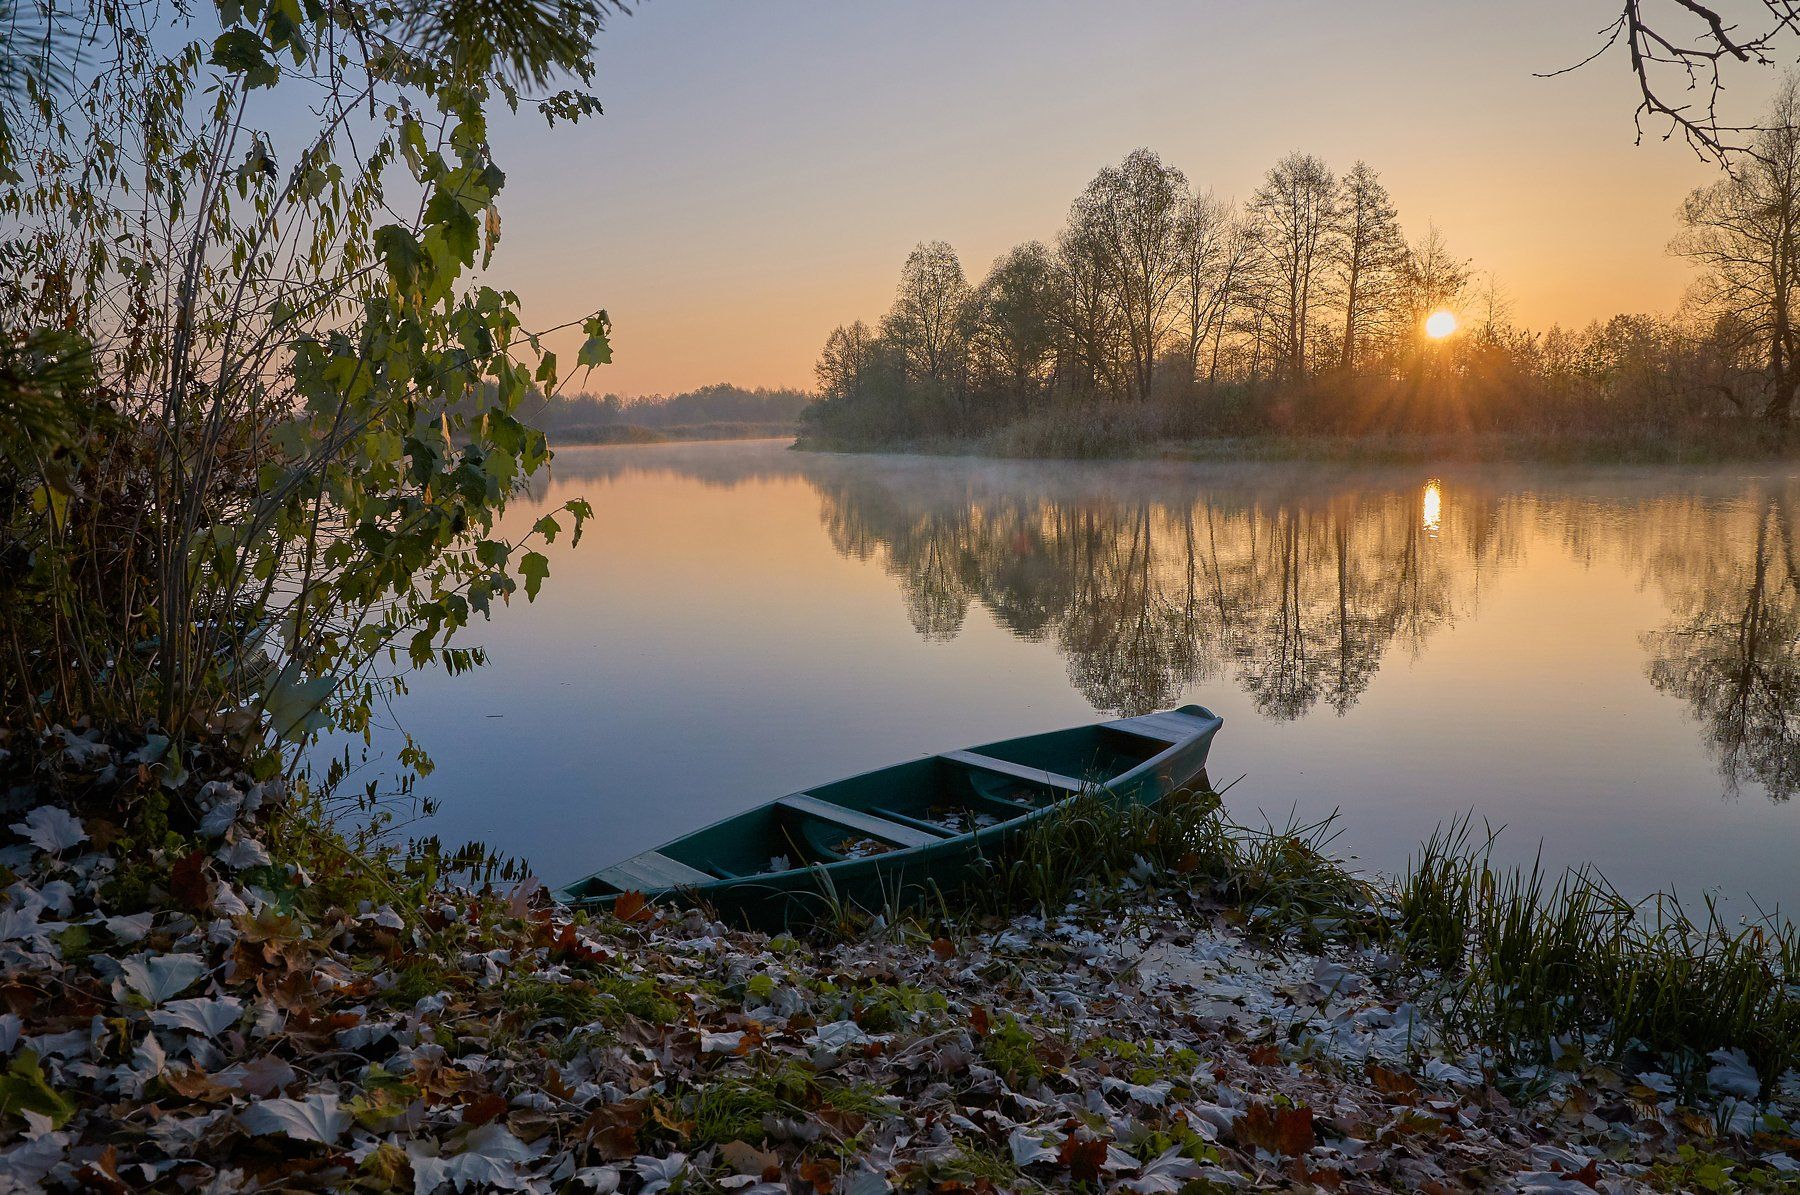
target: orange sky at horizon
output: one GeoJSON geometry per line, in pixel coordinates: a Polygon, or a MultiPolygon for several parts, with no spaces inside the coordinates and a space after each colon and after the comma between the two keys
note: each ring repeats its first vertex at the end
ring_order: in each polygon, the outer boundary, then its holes
{"type": "MultiPolygon", "coordinates": [[[[529,323],[544,327],[604,306],[615,321],[615,363],[567,387],[636,396],[728,381],[750,386],[812,385],[812,363],[832,326],[885,312],[905,254],[919,240],[949,240],[973,282],[1012,244],[1054,238],[1070,202],[1097,170],[1142,144],[1220,195],[1246,198],[1270,163],[1293,148],[1317,154],[1340,172],[1360,157],[1379,170],[1412,237],[1435,221],[1455,252],[1495,275],[1523,325],[1580,324],[1617,313],[1674,311],[1692,272],[1665,252],[1683,196],[1718,170],[1652,127],[1633,145],[1634,82],[1617,51],[1562,78],[1537,79],[1590,53],[1617,0],[1516,0],[1506,5],[1276,0],[1256,6],[1141,0],[1098,8],[1059,2],[878,5],[653,0],[608,26],[597,53],[605,117],[546,133],[535,119],[496,121],[496,152],[509,174],[504,237],[490,278],[520,293],[529,323]]],[[[1732,116],[1754,116],[1777,74],[1744,69],[1727,97],[1732,116]]],[[[571,360],[574,333],[550,339],[571,360]]]]}

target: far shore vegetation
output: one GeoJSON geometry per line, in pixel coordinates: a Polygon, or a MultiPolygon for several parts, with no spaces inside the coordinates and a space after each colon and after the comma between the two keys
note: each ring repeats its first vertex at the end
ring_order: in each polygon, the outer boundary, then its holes
{"type": "Polygon", "coordinates": [[[945,241],[921,243],[906,260],[891,310],[873,327],[859,320],[832,330],[816,367],[820,399],[805,411],[801,448],[946,451],[1041,457],[1140,455],[1392,458],[1443,457],[1680,461],[1790,455],[1800,373],[1800,83],[1788,78],[1738,169],[1686,197],[1668,249],[1695,265],[1695,284],[1674,314],[1622,314],[1578,328],[1527,329],[1514,320],[1503,281],[1456,252],[1451,235],[1428,223],[1408,234],[1376,170],[1360,161],[1339,175],[1316,156],[1294,152],[1276,163],[1246,202],[1222,199],[1146,148],[1094,177],[1051,244],[1031,241],[1006,252],[974,283],[945,241]]]}

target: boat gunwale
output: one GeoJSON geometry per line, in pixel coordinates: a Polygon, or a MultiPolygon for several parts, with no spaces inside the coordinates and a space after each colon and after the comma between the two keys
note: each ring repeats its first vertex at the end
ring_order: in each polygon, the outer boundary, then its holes
{"type": "MultiPolygon", "coordinates": [[[[1153,713],[1181,713],[1206,719],[1197,731],[1176,741],[1105,782],[1061,798],[1007,820],[928,843],[902,847],[859,858],[846,858],[736,877],[718,877],[706,883],[641,890],[646,898],[685,893],[704,895],[726,890],[752,891],[765,886],[780,892],[783,882],[823,874],[835,875],[859,867],[870,867],[913,858],[949,847],[981,842],[1004,831],[1032,823],[1085,796],[1109,793],[1201,738],[1217,732],[1224,720],[1208,707],[1192,704],[1153,713]]],[[[622,892],[575,896],[573,892],[626,859],[599,869],[554,890],[556,900],[578,907],[602,906],[616,900],[622,892]]],[[[772,809],[782,798],[778,796],[751,808],[721,818],[637,854],[666,851],[668,847],[705,834],[750,815],[772,809]]],[[[982,747],[1027,738],[1103,728],[1156,741],[1158,736],[1129,731],[1118,724],[1133,720],[1129,717],[996,740],[961,750],[979,754],[982,747]]],[[[892,763],[834,780],[830,784],[850,783],[919,761],[892,763]]],[[[929,753],[921,759],[943,759],[943,753],[929,753]]],[[[795,793],[817,796],[812,789],[802,788],[795,793]]],[[[948,761],[972,769],[979,765],[948,761]]]]}

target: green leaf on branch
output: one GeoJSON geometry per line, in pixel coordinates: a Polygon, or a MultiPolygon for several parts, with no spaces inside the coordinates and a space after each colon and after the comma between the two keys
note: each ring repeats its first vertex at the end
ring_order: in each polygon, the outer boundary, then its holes
{"type": "Polygon", "coordinates": [[[526,553],[519,563],[519,570],[525,581],[526,594],[529,601],[535,599],[549,570],[548,558],[537,552],[526,553]]]}
{"type": "Polygon", "coordinates": [[[534,526],[534,531],[543,537],[546,543],[554,543],[556,535],[561,531],[560,525],[553,516],[547,515],[539,519],[534,526]]]}
{"type": "Polygon", "coordinates": [[[563,508],[571,514],[575,520],[571,540],[571,547],[579,544],[583,531],[586,522],[593,517],[592,507],[585,499],[577,498],[568,501],[563,508]]]}
{"type": "Polygon", "coordinates": [[[587,368],[612,363],[612,353],[609,339],[610,319],[604,311],[584,321],[583,330],[587,338],[578,353],[578,365],[587,368]]]}
{"type": "Polygon", "coordinates": [[[246,86],[250,88],[273,87],[279,80],[279,67],[269,58],[267,45],[250,30],[239,28],[229,30],[219,36],[215,41],[210,59],[211,64],[245,76],[246,86]]]}
{"type": "Polygon", "coordinates": [[[326,718],[322,706],[336,686],[330,677],[319,677],[304,681],[299,681],[297,669],[291,664],[272,678],[264,697],[264,709],[269,714],[273,731],[284,741],[296,742],[325,724],[326,718]]]}

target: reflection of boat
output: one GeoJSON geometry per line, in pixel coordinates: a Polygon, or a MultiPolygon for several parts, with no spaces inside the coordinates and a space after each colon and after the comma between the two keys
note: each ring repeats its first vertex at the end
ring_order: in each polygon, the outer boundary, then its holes
{"type": "Polygon", "coordinates": [[[1113,804],[1150,804],[1201,779],[1211,742],[1223,721],[1201,706],[1180,709],[991,743],[879,769],[776,799],[606,868],[559,891],[559,899],[578,905],[609,905],[622,893],[702,899],[725,913],[766,924],[805,919],[832,899],[875,910],[933,889],[953,890],[988,851],[1084,793],[1113,804]]]}

